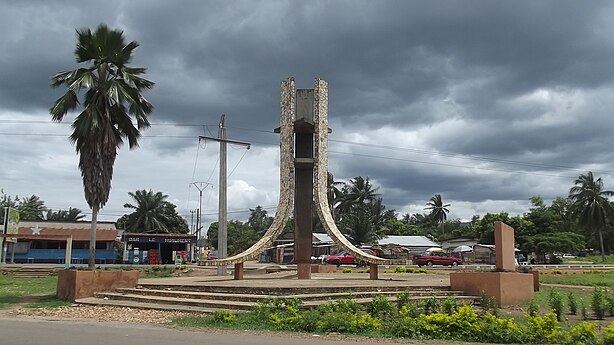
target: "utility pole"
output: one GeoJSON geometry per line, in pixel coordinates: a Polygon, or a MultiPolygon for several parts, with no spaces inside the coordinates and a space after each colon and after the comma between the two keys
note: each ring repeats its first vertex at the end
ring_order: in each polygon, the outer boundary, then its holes
{"type": "MultiPolygon", "coordinates": [[[[202,237],[201,233],[202,223],[201,217],[202,213],[202,194],[204,189],[211,184],[207,182],[191,182],[190,185],[194,185],[199,191],[199,207],[197,210],[196,228],[195,232],[197,237],[196,249],[200,248],[200,244],[202,237]]],[[[201,250],[197,250],[198,254],[199,255],[201,250]]]]}
{"type": "MultiPolygon", "coordinates": [[[[227,257],[227,143],[246,146],[248,150],[252,144],[249,143],[227,139],[226,135],[225,120],[225,114],[222,114],[220,119],[218,137],[199,136],[199,139],[218,141],[220,144],[220,150],[219,185],[219,202],[218,225],[218,258],[222,259],[227,257]]],[[[227,266],[218,266],[217,273],[218,276],[225,276],[227,273],[227,266]]]]}

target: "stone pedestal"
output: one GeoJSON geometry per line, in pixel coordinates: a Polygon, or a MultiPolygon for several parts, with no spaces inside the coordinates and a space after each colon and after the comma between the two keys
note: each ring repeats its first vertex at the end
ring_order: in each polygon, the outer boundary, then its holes
{"type": "Polygon", "coordinates": [[[75,301],[75,300],[87,297],[92,297],[95,292],[113,291],[118,288],[136,288],[140,274],[139,270],[123,271],[90,271],[68,270],[63,270],[58,272],[57,295],[58,299],[75,301]]]}
{"type": "Polygon", "coordinates": [[[242,262],[240,263],[236,263],[234,266],[234,273],[233,271],[234,280],[243,280],[244,268],[244,263],[242,262]]]}
{"type": "Polygon", "coordinates": [[[298,279],[309,279],[311,278],[312,266],[310,263],[297,263],[297,275],[298,279]]]}
{"type": "Polygon", "coordinates": [[[479,295],[483,293],[490,297],[494,297],[501,306],[526,304],[533,298],[534,288],[533,274],[527,273],[503,272],[454,272],[450,274],[450,284],[452,290],[460,290],[472,295],[479,295]]]}
{"type": "Polygon", "coordinates": [[[377,264],[369,264],[370,270],[370,280],[378,280],[378,269],[379,265],[377,264]]]}

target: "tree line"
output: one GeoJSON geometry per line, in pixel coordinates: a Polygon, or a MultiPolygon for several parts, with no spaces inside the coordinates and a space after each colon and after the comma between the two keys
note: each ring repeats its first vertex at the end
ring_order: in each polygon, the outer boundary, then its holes
{"type": "MultiPolygon", "coordinates": [[[[540,261],[545,261],[546,255],[558,252],[577,252],[592,248],[604,255],[612,251],[614,236],[614,206],[608,199],[614,192],[605,190],[601,178],[595,178],[591,172],[578,176],[566,197],[558,197],[548,206],[540,195],[531,197],[529,210],[521,215],[511,216],[505,211],[475,215],[469,222],[447,218],[452,205],[444,202],[441,194],[436,194],[427,201],[423,212],[399,215],[395,210],[386,208],[377,187],[373,185],[368,177],[358,176],[346,182],[335,181],[331,173],[328,177],[328,199],[332,214],[339,228],[353,244],[358,245],[373,243],[386,235],[416,235],[425,236],[437,242],[458,237],[474,238],[483,244],[494,244],[494,221],[502,221],[515,228],[517,247],[525,253],[535,253],[540,261]]],[[[260,205],[250,210],[248,221],[230,220],[228,224],[228,252],[232,255],[245,250],[259,239],[274,220],[260,205]]],[[[210,247],[217,247],[217,222],[208,227],[207,242],[210,247]]],[[[318,218],[314,213],[314,232],[325,232],[318,218]]],[[[286,226],[284,233],[292,232],[294,224],[292,218],[286,226]]]]}

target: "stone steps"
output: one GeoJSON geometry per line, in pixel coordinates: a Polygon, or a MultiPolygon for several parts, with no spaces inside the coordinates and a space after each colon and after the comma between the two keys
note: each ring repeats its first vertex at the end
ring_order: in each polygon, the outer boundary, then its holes
{"type": "Polygon", "coordinates": [[[12,272],[13,277],[28,278],[38,278],[50,276],[55,274],[54,268],[37,268],[33,267],[29,268],[23,267],[13,271],[12,272]]]}
{"type": "MultiPolygon", "coordinates": [[[[277,288],[270,288],[267,294],[217,292],[182,290],[175,286],[175,290],[168,288],[163,290],[142,288],[130,289],[123,288],[113,292],[96,293],[94,297],[77,300],[76,303],[95,305],[108,305],[167,310],[178,310],[207,313],[219,309],[239,311],[249,311],[259,302],[275,298],[298,298],[303,301],[302,308],[310,309],[337,299],[351,298],[360,304],[368,304],[376,295],[386,295],[390,301],[395,302],[397,299],[396,295],[404,290],[392,289],[388,291],[369,290],[371,291],[352,291],[319,293],[310,291],[303,293],[280,295],[276,294],[277,288]]],[[[442,300],[452,295],[459,303],[475,303],[478,298],[474,296],[465,296],[459,291],[453,291],[444,289],[420,288],[408,290],[410,300],[421,300],[433,298],[442,300]]]]}

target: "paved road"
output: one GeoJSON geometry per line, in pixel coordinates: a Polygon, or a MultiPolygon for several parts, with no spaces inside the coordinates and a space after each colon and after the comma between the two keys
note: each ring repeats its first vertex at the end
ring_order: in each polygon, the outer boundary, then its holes
{"type": "MultiPolygon", "coordinates": [[[[204,344],[227,345],[312,345],[316,344],[339,345],[362,345],[373,344],[373,341],[366,340],[360,341],[351,340],[347,341],[335,341],[307,335],[294,337],[280,335],[244,333],[239,332],[227,333],[189,332],[137,324],[107,323],[79,321],[52,321],[36,319],[6,318],[0,318],[0,344],[21,345],[100,345],[123,344],[135,345],[204,344]]],[[[399,343],[376,342],[383,345],[399,343]]]]}

